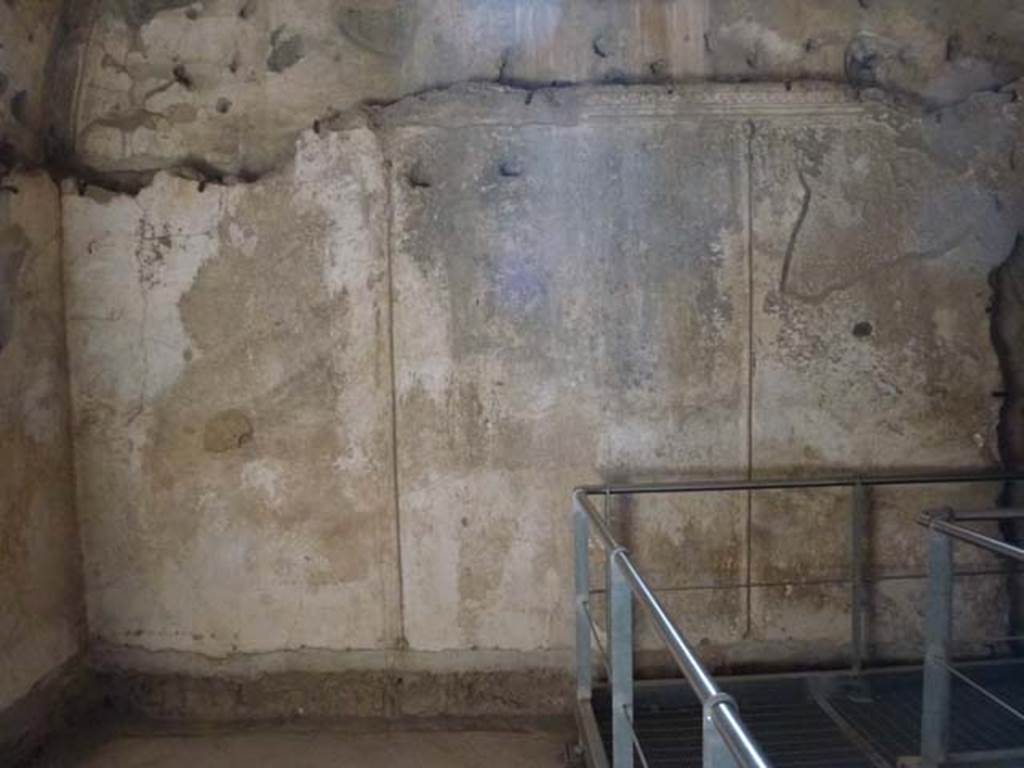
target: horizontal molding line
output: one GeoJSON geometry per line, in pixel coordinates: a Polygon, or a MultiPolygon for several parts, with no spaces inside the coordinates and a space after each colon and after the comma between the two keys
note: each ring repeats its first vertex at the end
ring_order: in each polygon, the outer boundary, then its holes
{"type": "MultiPolygon", "coordinates": [[[[746,583],[707,584],[674,586],[651,586],[652,591],[664,593],[679,592],[744,589],[748,587],[757,588],[805,587],[812,586],[848,586],[853,582],[850,578],[826,579],[798,581],[770,581],[746,583]]],[[[923,573],[885,575],[864,579],[867,584],[896,581],[926,580],[928,575],[923,573]]],[[[993,570],[965,571],[954,573],[958,577],[1006,576],[1015,573],[1023,573],[1024,569],[1018,570],[995,569],[993,570]]],[[[590,591],[590,595],[603,595],[607,590],[598,588],[590,591]]]]}

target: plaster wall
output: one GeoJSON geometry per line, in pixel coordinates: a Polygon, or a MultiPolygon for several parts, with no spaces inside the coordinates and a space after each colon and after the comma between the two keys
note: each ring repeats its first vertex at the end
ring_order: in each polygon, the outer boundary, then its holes
{"type": "MultiPolygon", "coordinates": [[[[92,631],[111,662],[183,671],[280,665],[347,666],[357,648],[371,664],[463,665],[562,664],[570,642],[568,490],[580,482],[629,478],[994,466],[1000,371],[989,338],[989,271],[1007,258],[1024,213],[1015,156],[1021,144],[1021,114],[1012,88],[931,113],[832,85],[608,87],[532,91],[480,85],[424,94],[381,108],[325,120],[300,136],[288,165],[257,180],[216,183],[163,172],[134,196],[68,183],[62,190],[78,485],[92,631]]],[[[640,502],[611,510],[620,532],[709,660],[719,664],[828,663],[845,655],[847,618],[845,499],[834,494],[734,496],[640,502]]],[[[912,516],[938,500],[988,504],[998,488],[879,492],[872,503],[872,638],[878,656],[913,657],[920,641],[923,539],[912,516]]],[[[967,554],[961,599],[965,641],[1005,633],[1007,593],[996,563],[967,554]]]]}
{"type": "MultiPolygon", "coordinates": [[[[92,0],[67,4],[10,0],[0,6],[0,203],[3,207],[0,380],[11,462],[4,476],[4,592],[11,603],[4,652],[20,660],[4,689],[9,702],[81,645],[84,630],[72,504],[62,312],[66,303],[77,501],[90,625],[96,658],[135,669],[215,674],[392,667],[414,670],[566,669],[570,638],[567,491],[578,482],[641,478],[996,466],[1017,432],[995,429],[1005,381],[1016,413],[1016,362],[1001,372],[989,334],[989,272],[1007,260],[1024,217],[1020,178],[1024,13],[1017,2],[905,2],[482,0],[92,0]],[[41,173],[4,174],[43,163],[68,177],[59,193],[41,173]],[[56,252],[62,250],[66,295],[62,302],[56,252]]],[[[828,663],[845,655],[848,551],[844,496],[778,493],[620,502],[609,511],[618,530],[709,660],[717,664],[828,663]]],[[[902,659],[919,652],[923,555],[913,512],[936,503],[989,504],[999,488],[879,491],[870,520],[870,635],[876,655],[902,659]]],[[[1006,633],[1008,587],[992,561],[963,554],[965,640],[1006,633]]],[[[1014,338],[1020,296],[1009,267],[997,285],[999,339],[1014,338]]]]}

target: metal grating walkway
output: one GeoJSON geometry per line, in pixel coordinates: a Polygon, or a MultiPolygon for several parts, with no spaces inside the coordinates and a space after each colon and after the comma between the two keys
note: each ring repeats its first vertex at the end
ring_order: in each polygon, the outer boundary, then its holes
{"type": "MultiPolygon", "coordinates": [[[[921,698],[921,674],[911,673],[879,675],[870,686],[871,698],[867,701],[858,701],[842,696],[833,697],[832,702],[838,712],[860,733],[867,739],[889,764],[895,764],[900,757],[917,755],[920,736],[921,698]]],[[[951,748],[953,752],[965,753],[1021,749],[1024,745],[1024,723],[960,681],[953,680],[951,701],[951,748]]],[[[970,677],[1018,708],[1024,703],[1024,666],[1010,664],[993,667],[983,666],[965,670],[970,677]]],[[[1023,752],[1017,764],[1024,765],[1023,752]]]]}
{"type": "MultiPolygon", "coordinates": [[[[917,756],[920,730],[921,674],[919,670],[872,671],[857,679],[844,674],[787,675],[724,679],[721,686],[736,698],[745,722],[777,768],[799,768],[807,766],[832,766],[839,768],[897,767],[901,758],[917,756]]],[[[701,766],[701,710],[685,682],[659,681],[636,684],[634,720],[649,768],[701,766]]],[[[983,764],[1024,766],[1024,723],[960,682],[953,687],[953,752],[968,753],[997,750],[1004,756],[1001,762],[983,764]],[[1005,750],[1018,750],[1009,756],[1005,750]]],[[[1011,661],[970,665],[963,670],[1015,706],[1024,708],[1024,664],[1011,661]]],[[[606,690],[595,688],[593,706],[598,728],[609,755],[611,740],[609,701],[606,690]]]]}

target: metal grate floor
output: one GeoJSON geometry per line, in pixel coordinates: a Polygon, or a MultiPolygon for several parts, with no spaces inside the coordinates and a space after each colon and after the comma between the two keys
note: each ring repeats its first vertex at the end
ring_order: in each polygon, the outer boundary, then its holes
{"type": "MultiPolygon", "coordinates": [[[[806,766],[834,766],[838,768],[897,766],[901,758],[918,755],[921,695],[921,671],[872,671],[857,679],[844,674],[783,675],[720,680],[722,687],[736,698],[744,719],[776,768],[796,768],[806,766]]],[[[700,709],[686,684],[680,681],[657,681],[638,684],[635,699],[635,721],[639,740],[650,768],[701,766],[700,709]]],[[[1001,751],[1004,759],[996,764],[1024,766],[1024,723],[963,683],[954,682],[952,742],[953,752],[968,753],[1001,751]],[[1018,750],[1011,756],[1005,750],[1018,750]]],[[[973,665],[963,669],[970,677],[1018,708],[1024,709],[1024,664],[1011,661],[973,665]]],[[[594,689],[593,712],[605,750],[609,755],[611,738],[609,699],[605,690],[594,689]]]]}
{"type": "MultiPolygon", "coordinates": [[[[848,696],[835,696],[831,698],[834,707],[852,726],[868,740],[889,764],[895,764],[900,757],[918,755],[921,708],[921,676],[919,672],[875,676],[870,685],[870,699],[866,701],[851,700],[848,696]]],[[[977,752],[1019,749],[1024,748],[1024,723],[975,690],[954,678],[951,701],[951,748],[953,752],[977,752]]],[[[1024,699],[1024,668],[1019,665],[1001,665],[997,667],[979,667],[968,672],[968,676],[1019,709],[1024,699]]],[[[1018,764],[1024,764],[1023,754],[1018,764]]]]}

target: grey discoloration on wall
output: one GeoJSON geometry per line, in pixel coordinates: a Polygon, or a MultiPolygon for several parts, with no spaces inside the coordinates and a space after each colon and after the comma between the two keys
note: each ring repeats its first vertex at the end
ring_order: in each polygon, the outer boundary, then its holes
{"type": "Polygon", "coordinates": [[[790,80],[809,78],[843,79],[859,85],[880,86],[937,104],[954,103],[974,91],[987,90],[1021,76],[1024,54],[1020,43],[1024,22],[1024,9],[998,0],[972,3],[913,0],[896,5],[885,3],[811,3],[782,0],[759,2],[728,0],[710,4],[711,14],[706,35],[712,72],[721,77],[790,80]]]}
{"type": "Polygon", "coordinates": [[[994,293],[992,323],[993,342],[1000,356],[1005,389],[1005,397],[999,419],[1000,452],[1003,461],[1008,467],[1017,468],[1024,465],[1024,362],[1021,358],[1021,351],[1024,347],[1024,234],[1018,234],[1006,259],[992,274],[992,284],[994,293]]]}
{"type": "MultiPolygon", "coordinates": [[[[413,647],[493,646],[513,640],[519,647],[544,648],[568,643],[568,605],[563,597],[570,561],[566,531],[553,523],[554,510],[564,509],[565,489],[582,479],[621,473],[667,474],[684,465],[705,472],[725,471],[744,462],[744,376],[746,305],[740,301],[745,268],[743,210],[737,203],[744,185],[742,164],[743,128],[685,119],[632,125],[617,117],[642,108],[654,95],[606,91],[608,121],[581,118],[585,105],[556,106],[561,94],[536,99],[537,125],[518,92],[447,94],[396,109],[383,117],[393,158],[396,365],[407,633],[413,647]],[[429,168],[430,186],[411,183],[405,168],[429,168]],[[512,178],[501,173],[501,162],[514,155],[524,170],[512,178]],[[702,185],[680,185],[678,179],[701,173],[702,185]],[[475,124],[484,111],[493,125],[475,124]]],[[[706,532],[732,531],[730,513],[724,510],[706,532]]],[[[727,559],[728,538],[710,546],[706,557],[727,559]]]]}
{"type": "MultiPolygon", "coordinates": [[[[754,254],[754,404],[753,467],[764,474],[841,467],[883,471],[898,467],[991,466],[999,462],[995,429],[1000,372],[987,337],[988,273],[999,264],[1024,215],[1018,180],[1006,163],[1005,140],[1018,134],[1020,117],[1007,96],[979,96],[938,119],[909,112],[869,110],[861,120],[846,125],[758,124],[753,140],[754,254]],[[981,138],[993,121],[998,125],[990,139],[981,138]],[[870,322],[871,334],[850,332],[870,322]]],[[[946,503],[974,508],[991,503],[998,489],[983,486],[975,490],[943,488],[941,494],[903,492],[894,503],[892,490],[876,493],[870,563],[879,579],[872,592],[873,639],[902,657],[914,654],[919,606],[912,576],[924,573],[922,538],[907,512],[946,503]]],[[[813,519],[826,511],[821,503],[803,501],[793,505],[823,543],[807,551],[797,569],[824,580],[837,576],[831,564],[844,562],[845,537],[845,509],[838,507],[822,525],[813,519]]],[[[971,582],[979,597],[973,623],[964,621],[963,641],[1006,630],[1005,593],[997,563],[984,563],[992,575],[971,582]]],[[[825,585],[804,590],[806,600],[814,598],[823,638],[839,644],[846,634],[846,590],[825,585]]],[[[755,499],[752,518],[770,537],[792,535],[791,518],[755,499]]],[[[753,609],[774,616],[790,598],[785,593],[754,590],[753,609]]]]}
{"type": "Polygon", "coordinates": [[[62,5],[61,0],[35,0],[31,2],[0,2],[0,177],[14,165],[13,159],[22,160],[27,165],[38,163],[42,157],[42,126],[47,98],[45,73],[50,49],[57,27],[62,5]],[[5,162],[3,149],[6,144],[12,159],[5,162]]]}
{"type": "Polygon", "coordinates": [[[30,246],[21,227],[15,224],[7,227],[0,235],[0,354],[8,344],[14,332],[14,326],[16,303],[19,298],[19,276],[30,246]]]}
{"type": "Polygon", "coordinates": [[[301,34],[290,30],[283,24],[271,33],[271,51],[267,61],[267,66],[270,71],[280,73],[298,63],[303,58],[303,40],[301,34]]]}
{"type": "Polygon", "coordinates": [[[73,507],[63,318],[60,271],[58,190],[45,175],[17,173],[7,177],[0,195],[0,320],[3,344],[0,353],[0,455],[4,464],[0,474],[0,711],[25,697],[36,683],[83,649],[85,628],[81,602],[80,554],[73,507]]]}
{"type": "MultiPolygon", "coordinates": [[[[982,134],[993,120],[1009,119],[993,138],[944,154],[937,149],[935,118],[822,90],[774,89],[560,91],[537,95],[529,105],[492,90],[411,100],[383,112],[383,124],[394,159],[398,442],[406,594],[456,595],[446,614],[414,596],[406,613],[409,641],[430,647],[495,642],[525,628],[504,626],[505,616],[537,615],[536,630],[568,627],[565,600],[544,606],[544,594],[511,586],[537,583],[537,572],[559,561],[540,554],[568,546],[546,522],[534,529],[523,510],[564,507],[564,474],[585,477],[737,474],[993,465],[997,362],[987,342],[987,272],[999,263],[1020,222],[1019,191],[1003,152],[1020,119],[1008,96],[978,97],[954,112],[958,132],[982,134]],[[501,157],[521,157],[524,173],[510,180],[500,173],[501,157]]],[[[733,498],[642,501],[618,512],[624,536],[656,584],[684,591],[677,603],[705,594],[709,611],[685,614],[712,659],[739,663],[836,659],[846,640],[848,589],[820,584],[848,574],[847,498],[789,498],[782,504],[760,495],[733,498]]],[[[916,654],[917,635],[900,636],[898,625],[918,613],[917,592],[896,583],[922,577],[921,537],[909,518],[936,498],[917,492],[886,503],[887,539],[872,559],[879,578],[876,635],[880,654],[904,658],[916,654]]],[[[983,599],[966,640],[1006,629],[1002,578],[996,574],[976,582],[983,599]]],[[[947,500],[971,507],[991,501],[995,489],[944,489],[947,500]]],[[[539,646],[561,641],[541,634],[539,646]]]]}
{"type": "Polygon", "coordinates": [[[155,16],[161,12],[185,9],[195,4],[194,0],[113,0],[112,5],[119,13],[120,17],[133,27],[139,28],[152,21],[155,16]]]}

